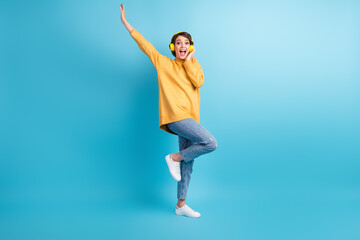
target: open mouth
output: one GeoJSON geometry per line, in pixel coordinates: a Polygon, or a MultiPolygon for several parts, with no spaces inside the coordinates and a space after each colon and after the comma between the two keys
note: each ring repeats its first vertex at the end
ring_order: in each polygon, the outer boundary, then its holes
{"type": "Polygon", "coordinates": [[[180,50],[180,56],[182,56],[182,57],[186,55],[186,51],[184,50],[180,50]]]}

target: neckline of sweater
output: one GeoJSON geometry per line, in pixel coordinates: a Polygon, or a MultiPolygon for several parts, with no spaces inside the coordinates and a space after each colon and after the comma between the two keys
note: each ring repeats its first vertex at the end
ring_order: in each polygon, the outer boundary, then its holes
{"type": "Polygon", "coordinates": [[[174,61],[181,63],[185,62],[185,60],[177,58],[175,58],[174,61]]]}

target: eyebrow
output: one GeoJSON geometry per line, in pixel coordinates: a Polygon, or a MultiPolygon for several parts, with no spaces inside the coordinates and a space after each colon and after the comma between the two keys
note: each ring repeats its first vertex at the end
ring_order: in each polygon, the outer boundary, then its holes
{"type": "MultiPolygon", "coordinates": [[[[185,41],[189,42],[190,41],[186,39],[185,41]]],[[[180,41],[182,40],[176,40],[176,42],[180,41]]]]}

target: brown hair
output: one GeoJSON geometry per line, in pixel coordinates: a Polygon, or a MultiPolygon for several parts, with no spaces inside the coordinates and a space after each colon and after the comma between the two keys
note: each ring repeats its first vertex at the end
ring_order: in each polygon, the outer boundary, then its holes
{"type": "MultiPolygon", "coordinates": [[[[172,43],[175,45],[175,41],[177,38],[177,37],[181,35],[182,36],[186,38],[190,41],[190,45],[193,45],[194,44],[192,40],[192,38],[190,34],[186,32],[181,32],[176,34],[172,37],[171,42],[172,43]]],[[[172,53],[172,55],[176,57],[175,51],[171,51],[172,53]]]]}

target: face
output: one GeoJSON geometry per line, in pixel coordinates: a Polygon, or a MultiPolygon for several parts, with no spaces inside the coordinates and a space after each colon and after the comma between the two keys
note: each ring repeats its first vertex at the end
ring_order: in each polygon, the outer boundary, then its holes
{"type": "Polygon", "coordinates": [[[175,43],[175,50],[176,58],[181,59],[185,59],[189,53],[190,43],[190,41],[185,37],[180,35],[176,38],[175,43]]]}

